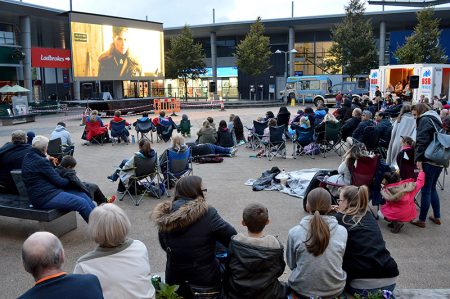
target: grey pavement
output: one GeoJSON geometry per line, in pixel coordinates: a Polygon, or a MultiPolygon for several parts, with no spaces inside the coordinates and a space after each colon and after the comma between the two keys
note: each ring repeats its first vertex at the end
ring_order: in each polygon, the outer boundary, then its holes
{"type": "MultiPolygon", "coordinates": [[[[299,222],[305,214],[300,199],[272,191],[253,192],[244,182],[250,178],[257,178],[261,172],[274,166],[284,168],[288,171],[309,168],[337,168],[341,159],[334,154],[330,154],[327,158],[317,157],[313,159],[306,157],[291,159],[292,145],[288,144],[288,159],[275,158],[270,162],[265,159],[249,158],[256,153],[241,145],[235,158],[226,158],[222,164],[210,164],[194,165],[194,174],[201,176],[208,191],[206,200],[217,209],[222,217],[233,225],[239,231],[245,231],[240,222],[243,208],[250,202],[259,202],[268,206],[271,222],[266,228],[266,233],[278,236],[282,243],[286,243],[288,230],[299,222]]],[[[405,294],[399,293],[401,298],[450,298],[449,291],[441,290],[444,297],[426,297],[426,291],[412,289],[450,289],[450,242],[449,215],[450,207],[448,190],[440,192],[443,225],[438,226],[428,222],[425,230],[406,223],[400,234],[393,234],[388,230],[386,221],[378,220],[388,248],[399,265],[400,270],[397,285],[405,294]]],[[[115,193],[116,185],[105,179],[123,159],[130,157],[137,148],[136,144],[112,146],[108,143],[103,146],[82,146],[81,134],[83,127],[79,126],[80,120],[73,115],[50,115],[37,117],[37,122],[5,127],[0,127],[0,144],[7,142],[12,131],[18,129],[33,130],[38,134],[49,136],[58,121],[65,120],[76,144],[74,157],[78,160],[77,171],[80,178],[97,183],[107,196],[115,193]]],[[[15,298],[33,285],[33,280],[23,269],[21,261],[21,244],[35,227],[32,222],[4,217],[0,217],[0,278],[0,298],[15,298]]],[[[166,199],[145,198],[139,207],[135,207],[127,197],[123,202],[116,203],[127,212],[132,224],[130,237],[143,241],[148,247],[152,272],[164,272],[165,264],[165,255],[158,242],[156,227],[149,218],[149,214],[156,204],[166,199]]],[[[95,245],[87,236],[87,224],[78,216],[78,228],[61,238],[66,254],[65,271],[71,272],[78,257],[93,249],[95,245]]],[[[224,111],[212,110],[185,110],[173,119],[178,123],[183,112],[190,116],[193,125],[191,142],[206,116],[212,116],[217,125],[221,119],[227,120],[230,113],[238,114],[246,125],[251,125],[251,121],[258,116],[263,116],[269,108],[257,108],[253,109],[236,109],[224,111]]],[[[159,154],[170,145],[163,143],[154,143],[153,146],[159,154]]],[[[286,268],[282,279],[286,279],[290,271],[286,268]]],[[[294,114],[298,107],[289,107],[290,112],[294,114]]],[[[133,122],[137,116],[129,116],[128,121],[133,122]]],[[[279,108],[273,108],[275,115],[279,108]]],[[[447,175],[446,186],[450,183],[447,175]]]]}

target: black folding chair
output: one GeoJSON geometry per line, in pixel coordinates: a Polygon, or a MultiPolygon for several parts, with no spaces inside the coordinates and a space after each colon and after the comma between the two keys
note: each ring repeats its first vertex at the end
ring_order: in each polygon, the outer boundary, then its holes
{"type": "Polygon", "coordinates": [[[256,150],[258,148],[262,146],[261,141],[264,135],[264,131],[267,127],[268,125],[268,121],[263,122],[259,122],[254,120],[253,123],[253,128],[249,129],[249,146],[252,150],[256,150]]]}
{"type": "Polygon", "coordinates": [[[125,191],[121,198],[118,199],[122,201],[127,194],[129,195],[134,202],[137,207],[140,203],[145,195],[148,193],[158,198],[161,196],[160,191],[160,183],[162,182],[158,168],[157,160],[157,156],[150,158],[145,158],[138,154],[135,154],[134,159],[134,167],[128,170],[135,170],[135,174],[130,178],[125,191]],[[138,191],[143,189],[143,192],[139,198],[138,191]],[[133,195],[130,189],[133,190],[136,195],[133,195]]]}
{"type": "Polygon", "coordinates": [[[61,161],[64,156],[69,155],[73,155],[73,150],[74,150],[73,146],[66,146],[62,145],[62,143],[61,138],[55,138],[57,139],[50,140],[48,144],[47,151],[48,155],[58,159],[58,161],[61,161]]]}
{"type": "Polygon", "coordinates": [[[276,156],[280,156],[285,159],[286,157],[286,143],[284,138],[285,128],[284,126],[279,126],[275,127],[271,126],[272,127],[269,127],[270,132],[270,136],[269,141],[265,146],[265,152],[268,159],[270,161],[276,156]]]}

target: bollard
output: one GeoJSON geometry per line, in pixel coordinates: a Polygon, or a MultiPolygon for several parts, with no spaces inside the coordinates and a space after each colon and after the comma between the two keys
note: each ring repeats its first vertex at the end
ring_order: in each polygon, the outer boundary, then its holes
{"type": "Polygon", "coordinates": [[[132,144],[135,144],[135,137],[133,133],[132,136],[132,144]]]}

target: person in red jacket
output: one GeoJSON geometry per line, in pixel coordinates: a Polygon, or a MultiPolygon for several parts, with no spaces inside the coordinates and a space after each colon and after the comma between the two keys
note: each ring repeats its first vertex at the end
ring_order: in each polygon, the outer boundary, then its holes
{"type": "Polygon", "coordinates": [[[425,174],[421,168],[416,182],[411,178],[404,180],[400,180],[399,174],[395,172],[391,172],[385,173],[383,180],[385,184],[381,191],[382,196],[386,200],[385,204],[381,206],[381,211],[386,220],[390,222],[391,230],[392,233],[399,233],[405,222],[409,222],[417,217],[417,212],[414,200],[415,195],[419,192],[424,185],[425,181],[425,174]]]}

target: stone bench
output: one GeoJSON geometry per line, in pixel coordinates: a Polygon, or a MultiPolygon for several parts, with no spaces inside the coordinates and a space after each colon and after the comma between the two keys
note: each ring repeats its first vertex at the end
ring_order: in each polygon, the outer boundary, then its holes
{"type": "Polygon", "coordinates": [[[2,121],[2,125],[4,126],[8,126],[23,123],[34,122],[35,120],[35,115],[33,114],[24,114],[26,115],[21,115],[9,116],[1,117],[0,120],[2,121]]]}

